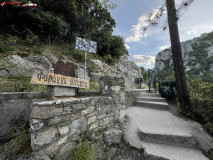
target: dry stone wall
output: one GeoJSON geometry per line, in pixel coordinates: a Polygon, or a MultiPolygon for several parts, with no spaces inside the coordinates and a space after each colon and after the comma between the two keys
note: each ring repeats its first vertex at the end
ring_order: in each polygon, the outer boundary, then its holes
{"type": "Polygon", "coordinates": [[[30,118],[31,134],[31,146],[34,151],[38,151],[42,150],[52,159],[58,159],[65,156],[66,152],[69,156],[71,150],[75,147],[77,143],[81,138],[81,134],[91,132],[96,130],[103,129],[112,125],[118,120],[123,119],[123,111],[125,108],[125,81],[123,78],[109,77],[102,77],[100,81],[101,96],[94,97],[65,100],[46,101],[40,102],[32,102],[32,110],[30,118]]]}

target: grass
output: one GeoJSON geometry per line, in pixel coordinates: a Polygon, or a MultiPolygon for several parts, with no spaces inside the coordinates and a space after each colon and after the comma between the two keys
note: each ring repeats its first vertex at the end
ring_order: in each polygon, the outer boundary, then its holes
{"type": "Polygon", "coordinates": [[[8,76],[10,77],[0,78],[0,92],[45,92],[46,90],[46,86],[40,85],[31,84],[30,81],[31,78],[30,77],[18,76],[19,77],[12,76],[8,76]]]}
{"type": "Polygon", "coordinates": [[[97,157],[96,153],[92,147],[92,142],[87,142],[83,143],[79,143],[81,144],[75,149],[74,150],[72,157],[68,160],[96,160],[96,155],[97,157]]]}
{"type": "Polygon", "coordinates": [[[12,137],[16,137],[15,138],[4,144],[0,146],[0,153],[5,152],[9,153],[10,157],[19,156],[19,155],[28,154],[32,152],[32,150],[30,144],[31,141],[30,136],[29,125],[24,125],[26,126],[23,126],[20,132],[14,134],[12,137]]]}

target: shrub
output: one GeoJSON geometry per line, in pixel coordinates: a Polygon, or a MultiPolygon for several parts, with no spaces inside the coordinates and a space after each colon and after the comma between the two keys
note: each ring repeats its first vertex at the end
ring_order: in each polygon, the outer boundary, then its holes
{"type": "Polygon", "coordinates": [[[103,57],[103,58],[105,62],[109,64],[114,65],[115,61],[115,59],[109,54],[108,54],[103,57]]]}
{"type": "Polygon", "coordinates": [[[179,106],[179,111],[184,115],[194,120],[199,122],[204,125],[204,127],[212,136],[213,134],[213,107],[212,109],[213,103],[213,83],[202,82],[200,78],[195,78],[197,79],[192,80],[191,84],[188,86],[189,90],[190,98],[190,104],[192,105],[185,108],[180,108],[179,106]]]}
{"type": "Polygon", "coordinates": [[[73,156],[68,160],[96,160],[96,152],[93,150],[91,142],[86,142],[88,143],[83,143],[78,146],[74,151],[73,156]]]}

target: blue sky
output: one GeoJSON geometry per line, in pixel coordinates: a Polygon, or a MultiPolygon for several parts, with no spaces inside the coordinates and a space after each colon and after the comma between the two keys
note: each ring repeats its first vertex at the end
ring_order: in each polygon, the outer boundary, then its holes
{"type": "MultiPolygon", "coordinates": [[[[141,28],[145,23],[145,18],[148,13],[153,10],[157,9],[162,6],[165,2],[165,0],[110,0],[119,6],[115,9],[110,11],[112,16],[116,22],[116,26],[114,30],[114,35],[120,35],[124,40],[129,53],[129,59],[135,62],[137,65],[145,67],[146,69],[154,67],[155,57],[157,53],[166,48],[170,47],[170,43],[169,34],[168,30],[162,32],[162,29],[167,19],[166,15],[162,17],[160,22],[158,26],[149,28],[149,30],[144,34],[141,28]]],[[[195,0],[190,7],[181,18],[179,21],[179,27],[180,37],[181,41],[183,41],[196,37],[205,32],[209,32],[213,31],[213,0],[195,0]]],[[[177,4],[183,0],[175,0],[177,4]]]]}

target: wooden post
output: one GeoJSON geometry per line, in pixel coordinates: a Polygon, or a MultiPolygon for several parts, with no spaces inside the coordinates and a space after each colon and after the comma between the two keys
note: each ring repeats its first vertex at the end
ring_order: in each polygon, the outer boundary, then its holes
{"type": "Polygon", "coordinates": [[[176,14],[175,1],[173,0],[166,0],[167,11],[168,15],[168,20],[170,36],[171,45],[172,51],[172,55],[174,64],[174,68],[176,81],[176,86],[178,94],[178,98],[179,102],[181,105],[181,107],[185,108],[186,106],[190,106],[189,97],[187,89],[187,85],[184,70],[184,65],[182,55],[181,46],[180,42],[178,26],[177,21],[178,19],[176,14]]]}
{"type": "MultiPolygon", "coordinates": [[[[55,86],[47,85],[47,99],[49,100],[53,99],[53,87],[55,86]]],[[[54,73],[54,68],[50,68],[49,71],[50,73],[54,73]]]]}

